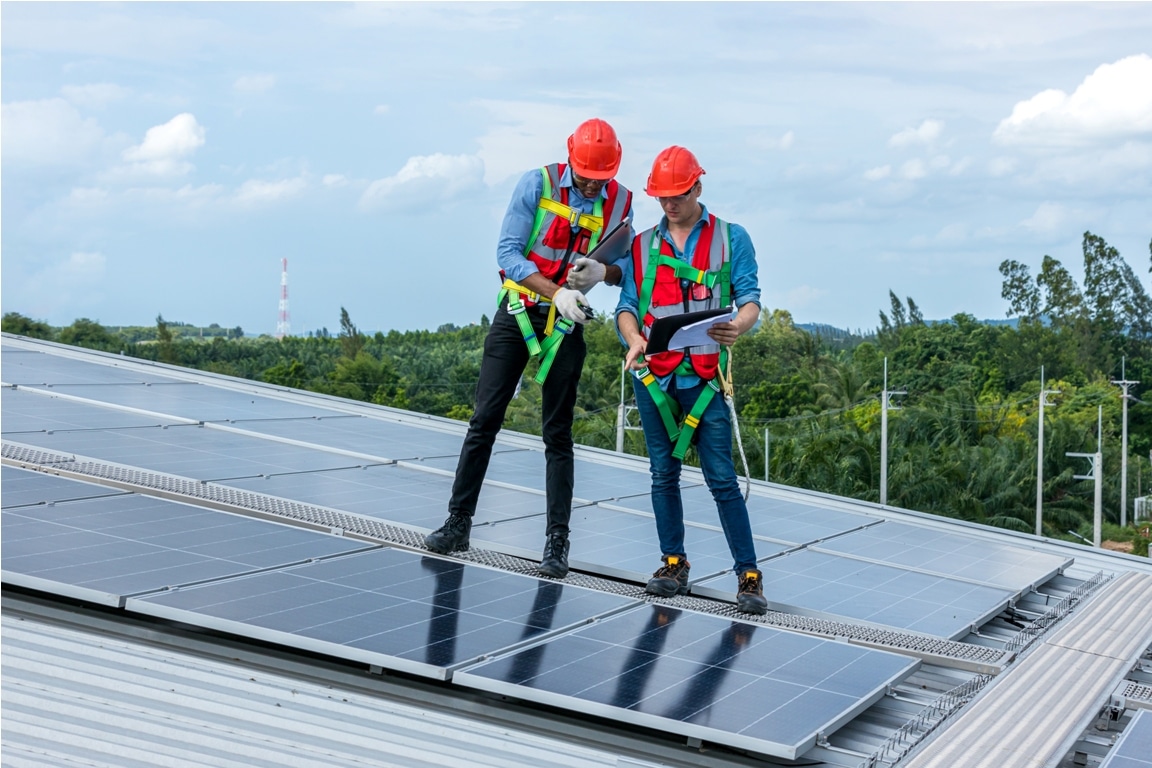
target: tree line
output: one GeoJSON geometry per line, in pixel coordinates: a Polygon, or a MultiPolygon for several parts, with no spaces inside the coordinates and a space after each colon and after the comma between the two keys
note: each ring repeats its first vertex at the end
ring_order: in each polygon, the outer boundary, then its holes
{"type": "MultiPolygon", "coordinates": [[[[1055,538],[1091,537],[1094,484],[1072,476],[1087,473],[1085,462],[1065,454],[1097,451],[1097,411],[1102,408],[1105,539],[1132,542],[1136,552],[1148,552],[1147,524],[1119,529],[1122,405],[1120,379],[1141,382],[1128,390],[1128,521],[1132,520],[1132,501],[1152,485],[1152,299],[1129,265],[1101,238],[1087,231],[1083,237],[1084,284],[1080,286],[1060,262],[1047,255],[1034,278],[1026,266],[1010,259],[1001,264],[1002,296],[1017,324],[982,322],[963,312],[944,322],[926,322],[915,300],[891,294],[874,333],[843,339],[797,329],[788,311],[764,309],[759,327],[739,339],[733,349],[732,375],[739,431],[752,476],[787,485],[876,502],[880,499],[881,392],[886,359],[889,391],[906,391],[888,415],[888,504],[1021,531],[1034,531],[1039,397],[1043,366],[1045,390],[1059,390],[1055,407],[1045,408],[1043,475],[1044,532],[1055,538]]],[[[489,318],[466,326],[445,325],[433,331],[363,333],[341,307],[339,333],[317,332],[304,337],[244,337],[237,327],[212,334],[158,317],[155,327],[112,330],[84,317],[61,329],[11,312],[3,316],[3,331],[461,420],[469,419],[489,318]]],[[[611,316],[599,315],[584,328],[588,354],[579,392],[573,438],[581,444],[614,450],[622,386],[622,351],[611,316]]],[[[540,388],[532,381],[533,362],[508,412],[505,428],[539,435],[540,388]]],[[[642,433],[627,429],[623,445],[628,453],[645,454],[642,433]]],[[[624,401],[632,401],[631,383],[623,382],[624,401]]]]}

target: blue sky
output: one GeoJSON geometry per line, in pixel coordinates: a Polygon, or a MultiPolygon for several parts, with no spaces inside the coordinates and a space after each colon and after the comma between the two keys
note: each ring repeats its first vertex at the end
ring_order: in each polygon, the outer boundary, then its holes
{"type": "MultiPolygon", "coordinates": [[[[288,258],[292,333],[338,328],[341,305],[363,330],[416,329],[474,322],[492,312],[498,284],[494,252],[500,222],[516,178],[528,168],[563,159],[566,137],[582,119],[598,115],[615,125],[625,150],[619,180],[636,191],[636,224],[650,227],[660,209],[641,192],[654,155],[670,143],[692,148],[706,170],[702,199],[715,214],[746,226],[756,246],[764,305],[789,310],[797,321],[873,329],[891,291],[914,299],[927,318],[1005,316],[997,266],[1008,257],[1036,268],[1048,253],[1079,274],[1081,234],[1089,229],[1116,247],[1139,275],[1147,275],[1152,225],[1152,7],[1149,3],[277,3],[5,3],[0,8],[2,59],[2,307],[62,326],[84,316],[108,325],[151,324],[155,318],[273,333],[277,325],[281,258],[288,258]]],[[[617,290],[599,285],[588,296],[597,311],[615,307],[617,290]]]]}

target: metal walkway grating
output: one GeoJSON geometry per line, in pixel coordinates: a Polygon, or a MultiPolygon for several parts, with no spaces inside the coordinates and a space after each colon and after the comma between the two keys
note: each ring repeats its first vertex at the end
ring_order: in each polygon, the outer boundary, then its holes
{"type": "MultiPolygon", "coordinates": [[[[121,489],[197,503],[221,510],[291,521],[312,528],[422,551],[424,532],[341,511],[191,479],[46,451],[4,441],[2,455],[6,463],[55,474],[96,481],[121,489]]],[[[564,582],[587,588],[704,613],[722,616],[910,655],[932,663],[982,674],[999,674],[1015,656],[1014,652],[916,634],[779,612],[757,617],[738,612],[733,603],[692,596],[658,598],[647,594],[641,585],[591,575],[571,572],[564,582]]],[[[453,555],[458,559],[516,573],[536,575],[536,562],[505,554],[476,548],[453,555]]]]}

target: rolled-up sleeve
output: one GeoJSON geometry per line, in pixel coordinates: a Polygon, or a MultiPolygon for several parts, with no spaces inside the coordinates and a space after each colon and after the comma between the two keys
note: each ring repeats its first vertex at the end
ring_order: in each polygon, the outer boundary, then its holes
{"type": "Polygon", "coordinates": [[[758,268],[755,251],[750,236],[742,226],[730,223],[730,235],[732,251],[731,272],[732,294],[734,303],[738,308],[748,303],[755,303],[758,307],[762,307],[760,290],[758,280],[758,268]]]}

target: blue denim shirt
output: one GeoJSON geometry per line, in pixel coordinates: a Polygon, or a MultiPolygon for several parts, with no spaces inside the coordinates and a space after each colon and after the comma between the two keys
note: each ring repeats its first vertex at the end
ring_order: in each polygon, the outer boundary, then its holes
{"type": "MultiPolygon", "coordinates": [[[[543,188],[541,169],[537,168],[524,173],[514,191],[503,221],[497,247],[497,262],[507,278],[519,282],[539,271],[538,267],[524,255],[531,234],[543,188]]],[[[596,199],[585,198],[573,184],[571,167],[567,166],[561,178],[561,184],[570,188],[568,205],[586,214],[592,214],[596,199]]],[[[607,185],[600,192],[600,199],[607,200],[607,185]]],[[[629,208],[625,215],[630,218],[633,211],[629,208]]],[[[573,226],[573,232],[579,227],[573,226]]]]}
{"type": "MultiPolygon", "coordinates": [[[[760,291],[758,283],[758,270],[754,248],[747,232],[742,226],[730,223],[731,254],[730,259],[733,304],[738,308],[751,302],[760,307],[760,291]]],[[[634,276],[632,258],[621,263],[623,274],[619,299],[615,314],[617,318],[623,312],[631,313],[642,324],[638,316],[639,298],[634,276]]],[[[693,253],[701,232],[708,222],[709,214],[706,207],[701,203],[702,216],[694,226],[686,241],[684,251],[679,250],[668,231],[666,217],[662,217],[658,225],[659,233],[669,245],[676,258],[687,263],[692,259],[684,254],[693,253]]],[[[700,383],[699,376],[684,374],[677,377],[676,383],[679,388],[690,388],[700,383]]],[[[660,387],[666,390],[675,373],[659,379],[660,387]]],[[[624,338],[617,331],[622,343],[624,338]]]]}

